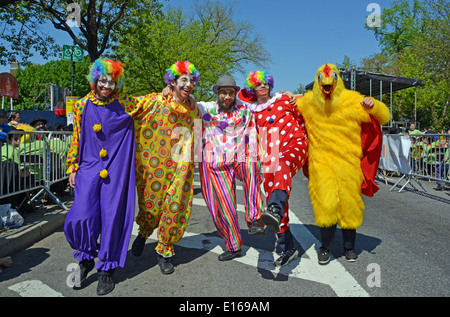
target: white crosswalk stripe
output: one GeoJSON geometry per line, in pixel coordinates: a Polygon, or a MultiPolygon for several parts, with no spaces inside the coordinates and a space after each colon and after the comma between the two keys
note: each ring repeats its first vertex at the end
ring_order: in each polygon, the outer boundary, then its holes
{"type": "MultiPolygon", "coordinates": [[[[264,250],[244,245],[242,249],[244,256],[232,260],[270,271],[275,274],[286,272],[289,276],[329,285],[338,296],[343,296],[366,297],[370,295],[357,282],[353,277],[337,260],[333,260],[324,266],[318,264],[317,260],[316,245],[318,249],[320,243],[302,223],[290,209],[289,214],[292,234],[305,251],[305,255],[298,259],[291,261],[287,266],[279,268],[274,265],[274,259],[278,256],[274,253],[264,250]]],[[[218,254],[224,253],[221,245],[225,244],[220,237],[212,237],[186,231],[183,237],[177,245],[188,248],[203,249],[218,254]],[[203,243],[206,240],[210,240],[208,244],[203,243]]],[[[203,198],[193,198],[193,205],[207,208],[203,198]]],[[[245,205],[237,204],[237,211],[243,213],[245,205]]],[[[133,234],[137,235],[138,229],[136,223],[133,229],[133,234]]],[[[156,240],[156,233],[154,232],[150,238],[156,240]]],[[[200,182],[194,182],[194,186],[200,186],[200,182]]],[[[238,185],[235,187],[242,191],[242,186],[238,185]]]]}
{"type": "Polygon", "coordinates": [[[13,291],[18,293],[22,297],[63,297],[63,295],[42,282],[38,280],[28,280],[13,285],[7,288],[13,291]]]}
{"type": "MultiPolygon", "coordinates": [[[[303,224],[292,211],[289,211],[291,231],[295,239],[302,247],[305,252],[301,257],[293,260],[287,265],[283,267],[276,267],[273,260],[278,256],[273,252],[245,245],[242,248],[244,256],[233,259],[235,261],[272,272],[274,274],[285,274],[291,277],[307,280],[328,285],[339,296],[369,297],[369,295],[364,289],[343,266],[338,261],[334,259],[324,266],[319,265],[317,261],[316,246],[320,245],[320,243],[303,224]]],[[[221,246],[225,243],[220,237],[194,233],[186,231],[183,237],[178,243],[178,245],[186,248],[201,249],[220,255],[224,250],[221,246]]],[[[13,285],[7,288],[24,297],[61,297],[64,296],[39,280],[28,280],[13,285]]],[[[193,205],[206,208],[206,204],[203,198],[193,198],[193,205]]],[[[134,223],[132,235],[136,236],[138,233],[138,225],[134,223]]],[[[243,213],[245,205],[237,204],[237,211],[243,213]]],[[[148,238],[152,240],[157,240],[156,231],[148,238]]],[[[237,185],[236,190],[242,190],[242,186],[237,185]]],[[[200,186],[200,182],[194,182],[194,186],[200,186]]]]}

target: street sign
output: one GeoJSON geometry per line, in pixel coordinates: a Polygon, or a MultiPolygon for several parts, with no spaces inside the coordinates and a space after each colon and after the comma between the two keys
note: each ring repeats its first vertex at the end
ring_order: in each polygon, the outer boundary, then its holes
{"type": "Polygon", "coordinates": [[[80,46],[76,45],[63,45],[63,51],[62,58],[63,60],[72,61],[83,61],[83,50],[80,46]]]}

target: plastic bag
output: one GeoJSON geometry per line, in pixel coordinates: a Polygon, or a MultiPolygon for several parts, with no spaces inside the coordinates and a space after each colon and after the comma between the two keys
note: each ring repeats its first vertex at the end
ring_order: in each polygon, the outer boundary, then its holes
{"type": "Polygon", "coordinates": [[[1,227],[6,228],[14,228],[19,227],[23,225],[24,221],[23,217],[14,209],[11,208],[11,204],[6,204],[4,205],[0,205],[0,221],[1,227]]]}

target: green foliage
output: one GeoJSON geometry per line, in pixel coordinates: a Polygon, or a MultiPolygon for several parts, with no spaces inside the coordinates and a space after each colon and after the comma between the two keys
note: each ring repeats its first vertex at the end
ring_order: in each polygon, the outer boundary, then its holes
{"type": "Polygon", "coordinates": [[[41,29],[46,20],[46,14],[41,10],[35,10],[35,7],[29,3],[24,1],[17,1],[16,4],[4,7],[0,7],[0,27],[2,31],[0,34],[0,65],[7,65],[11,61],[19,60],[22,65],[27,65],[35,54],[47,58],[56,56],[59,51],[54,39],[46,32],[41,29]]]}
{"type": "Polygon", "coordinates": [[[208,100],[214,97],[210,88],[217,82],[219,77],[241,69],[244,64],[250,62],[258,65],[262,65],[270,60],[270,56],[262,46],[258,37],[253,34],[252,25],[232,20],[231,7],[227,8],[217,2],[206,1],[204,5],[195,7],[195,17],[187,18],[180,9],[171,9],[164,13],[160,12],[153,14],[144,9],[138,11],[134,18],[121,25],[121,29],[116,33],[118,45],[114,48],[115,56],[126,64],[126,75],[124,90],[131,94],[140,95],[152,92],[159,92],[165,87],[164,76],[168,67],[178,60],[190,60],[200,72],[200,79],[199,84],[194,91],[194,95],[197,100],[208,100]]]}
{"type": "Polygon", "coordinates": [[[425,25],[425,20],[423,19],[423,15],[426,9],[422,1],[414,0],[411,6],[409,0],[398,0],[393,2],[391,7],[383,9],[381,16],[381,26],[372,28],[366,25],[365,28],[373,31],[376,39],[379,41],[384,53],[391,54],[399,53],[404,49],[412,46],[414,39],[418,36],[423,33],[425,25]]]}
{"type": "Polygon", "coordinates": [[[407,0],[398,0],[393,2],[391,7],[383,10],[381,18],[381,27],[371,29],[382,48],[382,53],[363,59],[361,69],[372,72],[375,65],[381,66],[383,73],[393,75],[424,80],[425,88],[417,88],[417,105],[415,110],[415,90],[411,88],[395,92],[393,108],[394,120],[414,119],[416,110],[416,116],[422,127],[427,126],[437,130],[450,126],[449,110],[450,94],[448,87],[450,72],[450,27],[450,11],[447,0],[441,0],[413,1],[411,6],[407,0]]]}
{"type": "MultiPolygon", "coordinates": [[[[40,84],[53,84],[70,90],[72,77],[72,62],[66,61],[58,60],[56,61],[51,61],[43,65],[31,65],[20,69],[13,75],[17,78],[19,89],[19,98],[15,103],[15,108],[23,110],[32,110],[34,107],[35,96],[42,92],[44,85],[40,84]]],[[[88,93],[90,89],[86,77],[89,71],[89,58],[85,57],[83,62],[76,62],[75,65],[74,91],[74,95],[82,97],[88,93]]]]}
{"type": "MultiPolygon", "coordinates": [[[[0,25],[11,23],[11,29],[19,24],[26,28],[28,19],[34,18],[37,26],[41,27],[46,21],[52,23],[55,28],[68,32],[77,44],[89,53],[82,62],[76,62],[75,95],[83,96],[90,90],[85,77],[88,72],[89,61],[102,57],[120,59],[125,65],[125,80],[123,91],[129,94],[138,95],[161,91],[165,87],[164,78],[167,68],[178,60],[189,60],[194,64],[201,74],[199,85],[193,92],[197,100],[209,100],[214,97],[211,89],[220,76],[243,70],[245,64],[250,63],[256,66],[265,67],[270,61],[270,55],[262,45],[263,41],[250,23],[233,20],[233,5],[223,6],[220,1],[206,0],[194,7],[194,17],[186,17],[181,10],[174,9],[163,13],[160,9],[162,0],[142,0],[126,1],[120,0],[98,1],[92,0],[80,2],[81,16],[81,28],[77,35],[65,23],[67,2],[63,1],[43,2],[10,0],[14,4],[0,6],[0,13],[7,13],[0,16],[0,25]],[[27,11],[16,11],[23,6],[27,11]]],[[[52,61],[42,65],[30,65],[23,67],[15,74],[19,82],[20,98],[16,105],[22,109],[33,109],[35,89],[36,84],[52,84],[70,89],[71,85],[71,62],[63,61],[52,61]]],[[[9,30],[2,35],[15,37],[17,54],[21,55],[20,65],[27,65],[26,55],[34,51],[44,57],[50,57],[51,39],[46,42],[41,38],[37,42],[41,47],[34,45],[23,37],[30,39],[40,34],[27,34],[19,30],[17,34],[9,30]]],[[[10,60],[12,55],[2,55],[7,50],[2,44],[6,38],[0,34],[0,61],[4,63],[10,60]]],[[[60,46],[51,48],[53,53],[60,52],[60,46]]]]}
{"type": "Polygon", "coordinates": [[[144,9],[148,11],[158,11],[162,4],[157,0],[106,0],[69,1],[57,0],[53,1],[17,0],[9,0],[5,3],[0,3],[0,27],[2,31],[0,35],[0,64],[5,65],[11,61],[18,60],[21,65],[28,65],[33,54],[37,54],[46,59],[58,56],[60,52],[60,47],[49,33],[42,31],[50,25],[55,29],[66,32],[72,39],[74,43],[82,47],[87,53],[92,62],[107,52],[111,45],[110,37],[117,29],[120,24],[125,22],[137,11],[144,9]],[[80,22],[79,27],[71,27],[74,21],[80,22]],[[79,17],[78,21],[70,19],[79,17]],[[75,5],[75,7],[70,8],[69,5],[75,5]]]}

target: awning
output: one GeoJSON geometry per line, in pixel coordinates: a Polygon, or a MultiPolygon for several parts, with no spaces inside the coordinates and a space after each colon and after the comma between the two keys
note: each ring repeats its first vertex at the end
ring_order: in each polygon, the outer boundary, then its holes
{"type": "MultiPolygon", "coordinates": [[[[352,89],[352,70],[348,69],[340,69],[340,74],[346,88],[348,89],[355,90],[366,96],[379,96],[380,92],[383,94],[412,87],[423,87],[424,83],[422,80],[409,78],[398,76],[393,76],[366,72],[358,70],[354,70],[354,89],[352,89]]],[[[313,82],[305,86],[306,90],[311,90],[313,86],[314,82],[313,82]]]]}

